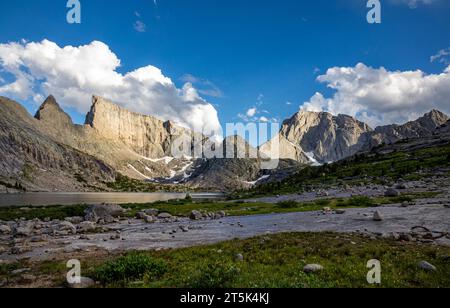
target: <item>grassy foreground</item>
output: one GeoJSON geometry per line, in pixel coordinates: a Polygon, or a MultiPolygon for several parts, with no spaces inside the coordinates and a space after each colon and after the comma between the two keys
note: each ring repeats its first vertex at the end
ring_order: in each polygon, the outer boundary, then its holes
{"type": "MultiPolygon", "coordinates": [[[[387,240],[372,240],[358,235],[326,233],[288,233],[276,235],[268,235],[245,240],[234,240],[214,245],[156,252],[140,253],[135,252],[108,258],[88,258],[82,261],[83,275],[94,278],[100,282],[99,287],[133,287],[158,288],[162,287],[219,288],[322,288],[344,287],[359,288],[382,287],[426,287],[450,287],[450,248],[412,243],[395,242],[387,240]],[[382,284],[378,286],[368,284],[366,278],[369,270],[365,267],[370,259],[379,259],[382,267],[382,284]],[[303,273],[303,266],[313,263],[321,264],[325,269],[321,272],[310,274],[303,273]],[[417,267],[420,261],[427,261],[436,266],[437,272],[428,272],[417,267]],[[243,260],[235,257],[242,254],[243,260]]],[[[53,279],[52,286],[63,286],[66,269],[64,262],[51,261],[43,263],[0,266],[0,278],[15,279],[8,274],[12,269],[20,267],[31,267],[35,276],[44,275],[53,279]]]]}

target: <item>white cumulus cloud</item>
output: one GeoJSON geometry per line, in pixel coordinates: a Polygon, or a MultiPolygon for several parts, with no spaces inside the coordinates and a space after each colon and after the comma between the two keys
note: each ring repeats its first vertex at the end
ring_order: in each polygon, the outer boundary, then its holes
{"type": "Polygon", "coordinates": [[[257,108],[250,108],[249,110],[248,108],[246,115],[249,117],[253,117],[255,116],[257,112],[257,108]]]}
{"type": "Polygon", "coordinates": [[[437,109],[450,114],[450,65],[441,74],[427,74],[420,70],[412,71],[389,71],[384,68],[373,68],[360,63],[353,67],[336,67],[329,69],[325,75],[318,76],[317,80],[335,91],[332,97],[326,98],[322,93],[317,93],[301,108],[311,111],[326,111],[336,114],[348,114],[368,123],[373,126],[396,123],[402,123],[416,118],[433,109],[437,109]]]}
{"type": "Polygon", "coordinates": [[[55,43],[47,40],[40,42],[0,44],[0,75],[6,73],[12,76],[14,80],[0,82],[0,95],[8,96],[24,100],[41,100],[43,96],[53,94],[63,106],[73,108],[81,113],[85,113],[89,110],[91,103],[91,96],[95,94],[108,98],[124,107],[136,112],[155,116],[164,120],[170,120],[199,131],[214,132],[220,132],[220,126],[217,110],[199,95],[198,91],[189,83],[185,83],[181,89],[177,88],[170,78],[164,76],[160,69],[153,66],[142,67],[124,74],[118,72],[121,62],[117,56],[110,49],[108,45],[98,41],[94,41],[87,45],[75,47],[71,46],[60,47],[55,43]]]}
{"type": "Polygon", "coordinates": [[[420,5],[430,5],[440,0],[392,0],[390,1],[396,4],[406,4],[409,8],[414,9],[418,7],[420,5]]]}

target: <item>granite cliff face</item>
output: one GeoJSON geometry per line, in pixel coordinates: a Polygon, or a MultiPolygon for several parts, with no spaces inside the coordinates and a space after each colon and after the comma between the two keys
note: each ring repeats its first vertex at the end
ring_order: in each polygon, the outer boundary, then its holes
{"type": "MultiPolygon", "coordinates": [[[[126,145],[129,149],[142,156],[154,159],[172,156],[172,146],[176,140],[182,136],[186,136],[191,139],[194,136],[191,130],[175,125],[169,121],[165,122],[151,116],[143,115],[131,112],[103,98],[94,96],[91,111],[87,114],[86,121],[86,125],[90,126],[101,136],[109,140],[119,141],[126,145]]],[[[200,134],[196,134],[200,141],[203,139],[200,134]]]]}
{"type": "MultiPolygon", "coordinates": [[[[368,150],[383,143],[390,144],[406,139],[426,137],[432,135],[435,130],[449,119],[446,115],[438,111],[434,110],[417,120],[401,125],[392,125],[379,127],[374,130],[367,125],[349,116],[343,115],[334,116],[325,112],[310,112],[302,111],[296,114],[290,119],[285,121],[278,136],[280,143],[280,157],[296,160],[303,163],[327,163],[337,161],[353,155],[361,151],[368,150]]],[[[260,147],[262,152],[266,153],[268,148],[272,145],[272,141],[260,147]]]]}
{"type": "MultiPolygon", "coordinates": [[[[105,182],[115,181],[116,172],[113,168],[99,159],[54,140],[51,135],[47,134],[37,119],[32,118],[21,105],[4,97],[0,97],[0,158],[0,185],[8,187],[24,188],[28,190],[41,191],[85,191],[85,184],[89,184],[92,190],[97,186],[101,189],[105,182]]],[[[55,123],[60,124],[60,119],[54,118],[55,123]]],[[[51,100],[46,104],[52,104],[51,100]]]]}

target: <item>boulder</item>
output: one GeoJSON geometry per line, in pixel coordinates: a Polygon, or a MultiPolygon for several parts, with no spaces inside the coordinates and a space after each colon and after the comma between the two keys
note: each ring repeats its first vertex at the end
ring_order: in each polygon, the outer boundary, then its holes
{"type": "Polygon", "coordinates": [[[108,223],[114,222],[114,218],[117,218],[124,214],[124,209],[116,204],[103,204],[99,205],[92,205],[87,208],[85,212],[85,220],[97,223],[102,221],[108,223]]]}
{"type": "Polygon", "coordinates": [[[139,212],[136,214],[136,218],[139,219],[145,219],[148,215],[144,212],[139,212]]]}
{"type": "Polygon", "coordinates": [[[158,215],[158,219],[171,219],[173,216],[171,214],[167,213],[162,213],[158,215]]]}
{"type": "Polygon", "coordinates": [[[0,234],[10,234],[12,231],[10,227],[11,226],[5,225],[0,225],[0,234]]]}
{"type": "Polygon", "coordinates": [[[22,236],[26,237],[32,235],[34,228],[34,223],[30,222],[25,222],[27,223],[17,225],[14,229],[13,232],[14,236],[22,236]]]}
{"type": "Polygon", "coordinates": [[[94,232],[96,229],[97,228],[96,223],[89,221],[85,221],[78,224],[78,230],[80,230],[80,232],[85,233],[90,232],[94,232]]]}
{"type": "Polygon", "coordinates": [[[400,190],[404,190],[408,188],[406,184],[402,183],[400,183],[396,185],[395,188],[400,190]]]}
{"type": "Polygon", "coordinates": [[[322,271],[324,269],[323,266],[322,266],[318,264],[309,264],[304,267],[303,270],[306,273],[313,273],[322,271]]]}
{"type": "Polygon", "coordinates": [[[190,219],[193,220],[201,220],[203,217],[202,213],[198,212],[200,211],[194,210],[193,210],[190,215],[190,219]]]}
{"type": "Polygon", "coordinates": [[[158,216],[159,212],[159,210],[157,209],[146,209],[148,210],[144,210],[144,213],[150,216],[158,216]]]}
{"type": "Polygon", "coordinates": [[[69,288],[77,289],[81,289],[90,288],[94,287],[96,284],[94,280],[90,278],[86,277],[81,277],[80,282],[81,283],[69,284],[69,288]]]}
{"type": "Polygon", "coordinates": [[[401,195],[401,193],[397,190],[393,188],[390,188],[386,190],[385,195],[387,197],[397,197],[401,195]]]}
{"type": "Polygon", "coordinates": [[[235,260],[239,262],[243,262],[244,260],[244,256],[241,254],[236,254],[235,259],[235,260]]]}
{"type": "Polygon", "coordinates": [[[144,221],[148,223],[153,223],[157,220],[156,219],[155,217],[150,215],[146,215],[144,218],[144,221]]]}
{"type": "Polygon", "coordinates": [[[418,265],[419,268],[426,271],[433,272],[437,270],[437,268],[433,265],[426,261],[421,261],[418,265]]]}
{"type": "Polygon", "coordinates": [[[400,234],[399,235],[399,240],[401,241],[410,242],[414,241],[414,239],[411,234],[406,233],[402,233],[400,234]]]}
{"type": "Polygon", "coordinates": [[[60,232],[60,234],[64,234],[64,232],[67,232],[69,234],[76,234],[77,232],[77,228],[71,223],[67,221],[63,221],[54,227],[54,231],[60,232]]]}
{"type": "Polygon", "coordinates": [[[346,210],[341,209],[337,209],[336,211],[335,209],[335,213],[339,215],[342,215],[346,213],[346,210]]]}
{"type": "Polygon", "coordinates": [[[383,214],[378,211],[376,211],[373,216],[373,220],[379,222],[384,220],[384,218],[383,214]]]}
{"type": "Polygon", "coordinates": [[[78,216],[76,217],[71,217],[65,218],[65,221],[67,221],[73,224],[78,224],[84,221],[84,218],[82,217],[78,217],[78,216]]]}

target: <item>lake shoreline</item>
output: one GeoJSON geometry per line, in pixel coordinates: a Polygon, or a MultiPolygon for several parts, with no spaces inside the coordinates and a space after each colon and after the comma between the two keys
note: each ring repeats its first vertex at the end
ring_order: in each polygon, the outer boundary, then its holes
{"type": "Polygon", "coordinates": [[[151,193],[103,192],[90,192],[86,193],[82,192],[53,192],[49,193],[45,192],[39,192],[35,193],[26,193],[0,194],[0,207],[33,207],[52,206],[63,205],[86,204],[100,204],[104,203],[125,204],[143,204],[161,201],[167,201],[180,199],[184,199],[189,196],[195,200],[220,200],[225,198],[227,194],[219,193],[160,193],[162,192],[151,193]]]}

